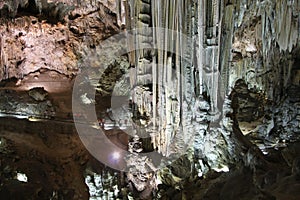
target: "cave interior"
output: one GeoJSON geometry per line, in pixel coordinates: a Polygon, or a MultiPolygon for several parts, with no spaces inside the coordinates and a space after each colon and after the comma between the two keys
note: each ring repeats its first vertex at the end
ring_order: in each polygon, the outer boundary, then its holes
{"type": "Polygon", "coordinates": [[[0,199],[91,199],[208,199],[244,199],[285,200],[300,199],[300,0],[259,0],[255,1],[239,0],[67,0],[0,0],[0,199]]]}

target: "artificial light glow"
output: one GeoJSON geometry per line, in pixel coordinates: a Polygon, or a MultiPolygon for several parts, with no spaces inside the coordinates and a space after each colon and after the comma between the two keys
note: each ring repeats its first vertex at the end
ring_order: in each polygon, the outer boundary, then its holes
{"type": "Polygon", "coordinates": [[[26,174],[18,173],[17,174],[17,180],[21,182],[27,182],[28,178],[27,178],[26,174]]]}
{"type": "Polygon", "coordinates": [[[0,113],[0,117],[14,117],[20,119],[28,119],[28,116],[22,115],[17,113],[17,114],[4,113],[0,113]]]}
{"type": "Polygon", "coordinates": [[[96,129],[100,129],[100,126],[96,123],[95,123],[91,125],[91,127],[96,129]]]}
{"type": "Polygon", "coordinates": [[[262,152],[264,155],[268,155],[268,152],[267,151],[263,151],[262,152]]]}
{"type": "Polygon", "coordinates": [[[221,164],[217,169],[217,167],[213,168],[211,168],[217,172],[229,172],[229,170],[228,166],[224,165],[221,164]]]}
{"type": "Polygon", "coordinates": [[[112,158],[115,160],[119,159],[120,157],[120,153],[119,152],[115,152],[112,154],[112,158]]]}
{"type": "Polygon", "coordinates": [[[29,117],[28,120],[33,122],[40,121],[44,121],[41,119],[33,117],[29,117]]]}

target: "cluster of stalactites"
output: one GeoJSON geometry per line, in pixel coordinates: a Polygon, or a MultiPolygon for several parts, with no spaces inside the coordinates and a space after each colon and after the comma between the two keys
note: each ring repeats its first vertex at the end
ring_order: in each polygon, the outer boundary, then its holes
{"type": "Polygon", "coordinates": [[[153,140],[154,147],[164,154],[168,154],[169,150],[168,147],[176,132],[180,130],[183,102],[188,105],[192,104],[192,99],[200,95],[205,92],[209,93],[212,113],[217,113],[218,109],[220,90],[219,58],[220,52],[220,47],[219,43],[220,37],[221,4],[218,0],[210,1],[178,1],[180,0],[173,1],[169,0],[163,1],[137,0],[132,0],[127,2],[126,27],[132,29],[147,28],[152,27],[152,31],[138,31],[135,39],[136,49],[140,46],[147,47],[153,51],[142,49],[129,53],[129,59],[132,66],[131,71],[131,83],[133,100],[137,105],[140,111],[146,112],[148,116],[152,115],[151,122],[158,132],[153,140]],[[151,110],[142,102],[146,100],[148,105],[151,98],[151,110]],[[166,28],[165,33],[159,28],[166,28]],[[151,88],[146,88],[151,84],[151,88]],[[139,90],[139,94],[135,93],[139,90]]]}

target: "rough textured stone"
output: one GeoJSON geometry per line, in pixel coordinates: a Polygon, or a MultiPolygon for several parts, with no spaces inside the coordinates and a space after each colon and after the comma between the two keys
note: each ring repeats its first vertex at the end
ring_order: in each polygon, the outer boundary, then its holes
{"type": "Polygon", "coordinates": [[[8,16],[4,14],[1,20],[1,30],[0,39],[1,37],[0,48],[1,61],[0,80],[15,77],[21,79],[28,74],[44,68],[57,71],[68,76],[72,76],[76,75],[79,69],[87,66],[81,66],[79,62],[81,58],[86,56],[85,52],[110,35],[118,32],[118,28],[115,17],[112,12],[99,1],[94,1],[92,4],[88,1],[59,1],[53,2],[43,1],[25,1],[6,1],[1,4],[2,11],[8,9],[12,14],[13,20],[7,19],[8,16]],[[34,13],[34,8],[38,9],[36,16],[34,13]],[[26,15],[26,12],[31,12],[33,15],[26,15]],[[102,29],[103,32],[99,33],[102,29]]]}
{"type": "Polygon", "coordinates": [[[39,88],[33,88],[28,91],[29,96],[31,96],[34,100],[38,101],[42,101],[46,100],[46,98],[48,94],[48,92],[43,89],[45,88],[41,87],[37,87],[39,88]]]}
{"type": "MultiPolygon", "coordinates": [[[[248,1],[244,0],[206,1],[170,1],[131,0],[125,1],[100,1],[96,0],[74,1],[69,0],[43,1],[14,0],[0,2],[1,29],[0,38],[0,79],[18,78],[18,86],[30,74],[37,74],[37,79],[45,68],[72,77],[86,67],[94,70],[87,81],[82,83],[94,85],[101,96],[110,95],[113,91],[117,95],[130,95],[132,108],[116,110],[116,114],[128,111],[119,115],[121,121],[124,116],[140,127],[136,132],[137,136],[151,135],[150,139],[130,142],[129,146],[136,142],[140,146],[128,160],[128,165],[132,170],[127,175],[130,190],[135,198],[147,199],[155,195],[163,199],[286,199],[299,198],[298,189],[298,143],[293,150],[289,143],[299,141],[300,114],[299,105],[299,82],[300,78],[299,55],[299,1],[248,1]],[[134,44],[124,38],[109,44],[101,42],[118,31],[120,27],[130,29],[149,27],[162,27],[183,33],[194,41],[189,43],[177,35],[155,31],[138,31],[134,39],[146,45],[147,49],[133,51],[128,54],[128,63],[125,58],[115,58],[112,52],[124,50],[118,42],[134,44]],[[166,167],[155,173],[144,172],[149,168],[157,170],[152,160],[145,157],[139,161],[135,156],[146,149],[156,151],[161,156],[172,156],[183,153],[172,165],[166,167]],[[115,83],[120,76],[124,78],[116,84],[115,83]],[[171,51],[161,51],[168,46],[171,51]]],[[[13,100],[10,94],[1,96],[2,111],[12,110],[28,114],[35,114],[43,112],[49,107],[49,102],[45,108],[44,102],[30,104],[22,99],[13,100]],[[16,107],[18,101],[26,102],[16,107]]],[[[98,181],[101,173],[91,171],[86,181],[91,190],[98,190],[90,196],[109,198],[118,197],[111,189],[106,195],[104,188],[113,186],[109,183],[103,188],[98,181]]],[[[6,152],[8,139],[5,139],[0,151],[6,152]]],[[[71,198],[73,193],[67,189],[65,198],[71,198]]],[[[103,173],[101,178],[107,175],[107,181],[113,180],[108,173],[103,173]]],[[[12,173],[9,167],[2,170],[4,174],[12,173]]],[[[90,100],[90,94],[86,93],[82,98],[90,100]]],[[[9,187],[15,183],[9,181],[5,187],[9,187]]],[[[83,164],[87,159],[78,158],[83,164]]],[[[124,188],[123,197],[128,196],[124,188]]],[[[10,93],[10,89],[2,92],[10,93]]]]}

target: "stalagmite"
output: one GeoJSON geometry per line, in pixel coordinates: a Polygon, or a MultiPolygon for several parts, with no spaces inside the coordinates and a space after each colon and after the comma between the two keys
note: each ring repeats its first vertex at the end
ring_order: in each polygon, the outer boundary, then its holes
{"type": "MultiPolygon", "coordinates": [[[[3,50],[3,45],[4,41],[3,40],[2,35],[0,35],[0,65],[1,69],[3,69],[5,64],[5,58],[3,50]]],[[[2,71],[1,72],[2,74],[2,71]]]]}
{"type": "Polygon", "coordinates": [[[299,149],[288,151],[291,146],[299,146],[300,130],[300,0],[99,0],[0,0],[0,79],[2,88],[0,92],[0,167],[4,167],[0,173],[0,199],[18,199],[15,195],[29,192],[24,198],[43,199],[88,199],[88,195],[93,199],[163,199],[260,199],[293,199],[295,191],[299,191],[299,184],[295,184],[299,178],[299,149]],[[29,181],[25,185],[17,182],[19,173],[25,173],[28,162],[27,153],[31,164],[36,168],[45,168],[52,176],[45,176],[37,170],[33,173],[26,172],[29,181]],[[38,162],[53,157],[52,147],[66,149],[52,162],[38,162]],[[97,111],[92,122],[82,123],[82,120],[89,118],[89,104],[93,115],[97,111]],[[41,192],[36,192],[36,184],[41,176],[46,183],[41,185],[41,192]],[[105,170],[86,152],[85,148],[101,162],[105,163],[105,170]],[[112,173],[108,168],[118,166],[123,172],[112,173]],[[108,149],[108,138],[119,148],[108,149]],[[99,139],[89,136],[90,130],[95,130],[95,136],[100,135],[99,139]],[[68,103],[72,92],[74,102],[73,107],[68,103]],[[21,140],[15,132],[26,133],[21,140]],[[95,144],[95,148],[91,148],[95,142],[106,141],[103,145],[95,144]],[[74,125],[78,129],[77,124],[85,128],[81,131],[75,130],[74,125]],[[32,149],[37,150],[38,155],[31,156],[32,149]],[[80,133],[83,146],[75,134],[80,133]],[[79,181],[72,181],[74,172],[79,181]],[[84,86],[91,86],[95,91],[90,90],[84,86]],[[66,173],[73,166],[72,174],[66,173]],[[43,140],[32,140],[36,136],[43,140]],[[121,107],[118,100],[124,100],[121,107]],[[61,166],[61,170],[57,171],[56,166],[61,166]]]}
{"type": "MultiPolygon", "coordinates": [[[[218,171],[229,171],[226,163],[238,158],[234,155],[237,150],[231,141],[232,123],[228,116],[228,107],[231,103],[223,104],[228,100],[228,96],[233,90],[236,81],[240,78],[247,80],[248,86],[262,91],[268,88],[274,88],[276,84],[282,84],[287,87],[293,66],[292,62],[286,62],[286,68],[278,68],[271,72],[271,64],[281,62],[276,57],[274,41],[282,52],[291,52],[299,41],[299,21],[296,7],[297,1],[288,2],[283,0],[276,2],[269,1],[259,2],[244,1],[192,0],[183,1],[175,0],[157,1],[131,0],[126,19],[132,19],[126,22],[127,27],[133,28],[154,27],[151,33],[139,32],[134,38],[136,47],[140,48],[143,43],[145,47],[155,50],[140,49],[130,53],[131,71],[131,82],[133,99],[140,112],[147,115],[151,128],[146,127],[145,131],[150,134],[153,147],[158,153],[166,157],[171,156],[184,150],[189,142],[194,144],[194,156],[199,157],[207,162],[209,167],[218,171]],[[273,74],[267,81],[263,78],[268,72],[273,74]],[[240,29],[248,30],[239,32],[240,29]]],[[[272,99],[284,91],[272,90],[266,91],[266,97],[272,99]]],[[[201,170],[206,171],[203,165],[201,170]]]]}
{"type": "MultiPolygon", "coordinates": [[[[158,131],[156,138],[151,140],[154,141],[154,148],[158,148],[158,151],[164,155],[168,154],[167,149],[175,133],[179,135],[183,134],[183,138],[188,138],[192,132],[184,125],[179,134],[182,114],[189,111],[193,105],[192,99],[196,96],[195,92],[202,95],[203,91],[208,91],[212,103],[211,112],[214,113],[218,112],[218,99],[220,84],[218,69],[219,69],[219,50],[220,26],[220,4],[217,0],[209,4],[205,1],[200,1],[195,4],[191,2],[173,1],[169,0],[164,2],[156,1],[151,1],[151,5],[144,2],[136,1],[132,5],[136,5],[129,18],[135,18],[135,21],[130,21],[131,25],[136,24],[145,28],[150,22],[150,16],[152,16],[151,25],[159,31],[153,32],[153,48],[157,49],[157,54],[152,58],[152,112],[148,114],[153,114],[152,118],[154,129],[158,131]],[[191,44],[191,41],[186,41],[179,34],[184,34],[190,38],[196,38],[192,35],[197,29],[198,45],[191,44]],[[188,105],[185,110],[181,110],[184,102],[188,105]],[[166,28],[164,31],[154,27],[161,27],[166,28]],[[197,60],[197,67],[194,66],[194,60],[197,60]],[[196,4],[199,10],[194,12],[196,4]],[[197,92],[193,89],[196,87],[200,88],[197,92]],[[172,30],[178,31],[176,35],[172,30]],[[195,47],[196,54],[193,53],[195,47]],[[208,88],[203,88],[205,84],[208,88]],[[152,9],[152,13],[148,12],[152,9]],[[194,25],[198,22],[198,26],[194,25]],[[157,60],[157,64],[153,62],[157,60]],[[208,18],[208,23],[205,22],[208,18]]],[[[132,71],[138,70],[138,73],[132,73],[131,79],[132,87],[141,84],[149,83],[146,80],[148,76],[142,75],[142,71],[147,71],[148,65],[143,60],[147,59],[143,51],[140,50],[135,52],[135,59],[131,59],[132,64],[136,67],[132,71]],[[139,75],[139,79],[134,77],[139,75]]],[[[139,42],[150,40],[145,36],[141,36],[137,35],[135,39],[139,42]]],[[[134,94],[134,101],[139,102],[137,98],[142,98],[141,96],[134,94]]]]}

